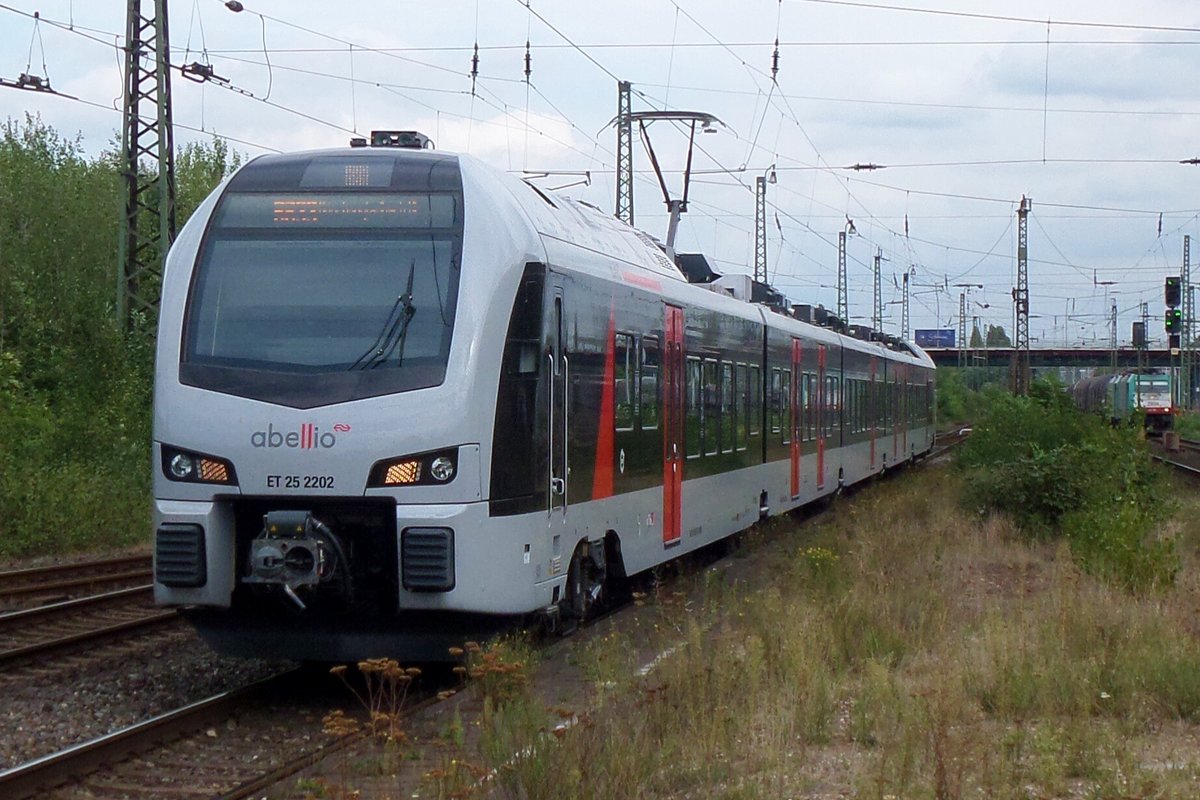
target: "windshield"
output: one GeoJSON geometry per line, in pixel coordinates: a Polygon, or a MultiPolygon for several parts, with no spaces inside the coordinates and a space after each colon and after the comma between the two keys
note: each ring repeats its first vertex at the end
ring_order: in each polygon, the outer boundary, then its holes
{"type": "Polygon", "coordinates": [[[453,327],[461,247],[461,195],[454,193],[231,193],[224,198],[202,246],[186,320],[181,375],[184,382],[224,392],[303,407],[440,384],[444,377],[453,327]]]}

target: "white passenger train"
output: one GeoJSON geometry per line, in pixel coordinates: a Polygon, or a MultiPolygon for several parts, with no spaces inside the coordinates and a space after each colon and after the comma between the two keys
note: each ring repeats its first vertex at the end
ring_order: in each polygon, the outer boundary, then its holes
{"type": "Polygon", "coordinates": [[[464,155],[397,147],[357,147],[256,158],[239,169],[195,212],[169,252],[163,284],[155,390],[155,597],[160,605],[182,606],[214,647],[229,653],[332,661],[386,655],[417,659],[444,654],[446,643],[534,613],[568,624],[586,616],[621,580],[926,453],[933,443],[934,365],[920,349],[894,340],[867,341],[690,283],[654,240],[585,204],[546,194],[464,155]]]}

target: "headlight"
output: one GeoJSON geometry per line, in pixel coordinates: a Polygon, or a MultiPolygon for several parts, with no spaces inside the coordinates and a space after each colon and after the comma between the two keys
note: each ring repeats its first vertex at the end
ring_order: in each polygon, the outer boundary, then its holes
{"type": "Polygon", "coordinates": [[[457,449],[410,455],[378,462],[372,467],[368,481],[368,488],[379,488],[418,485],[438,485],[448,483],[455,477],[457,461],[457,449]]]}
{"type": "Polygon", "coordinates": [[[228,460],[162,445],[162,469],[165,476],[170,480],[182,482],[224,484],[236,484],[236,476],[232,465],[228,460]]]}
{"type": "Polygon", "coordinates": [[[169,459],[168,476],[177,480],[191,480],[195,478],[196,472],[196,464],[194,459],[190,455],[183,453],[177,453],[169,459]]]}
{"type": "Polygon", "coordinates": [[[437,480],[444,483],[453,477],[455,469],[453,461],[449,457],[443,456],[439,456],[432,460],[430,467],[430,474],[437,480]]]}

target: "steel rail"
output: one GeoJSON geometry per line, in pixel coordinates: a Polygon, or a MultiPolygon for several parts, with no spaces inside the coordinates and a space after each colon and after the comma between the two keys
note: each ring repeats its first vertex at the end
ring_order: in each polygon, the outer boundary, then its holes
{"type": "Polygon", "coordinates": [[[35,618],[49,616],[66,611],[84,609],[90,606],[97,606],[125,599],[131,599],[140,595],[152,596],[153,584],[139,586],[116,590],[107,593],[72,599],[55,603],[0,614],[0,626],[15,622],[24,623],[35,618]]]}
{"type": "MultiPolygon", "coordinates": [[[[33,583],[17,586],[4,586],[0,584],[0,597],[13,598],[32,596],[66,590],[93,586],[106,583],[117,583],[135,580],[143,581],[151,577],[150,569],[137,571],[105,574],[41,583],[33,583]]],[[[14,573],[0,573],[0,582],[4,581],[7,576],[14,573]]]]}
{"type": "Polygon", "coordinates": [[[165,625],[179,619],[177,612],[172,610],[158,612],[136,619],[78,632],[48,640],[24,645],[18,647],[0,651],[0,665],[5,665],[20,660],[78,646],[84,643],[165,625]]]}
{"type": "Polygon", "coordinates": [[[31,761],[0,773],[0,796],[12,800],[27,800],[96,770],[190,734],[239,710],[251,698],[275,683],[295,674],[300,670],[290,670],[238,689],[223,693],[49,755],[31,761]]]}
{"type": "Polygon", "coordinates": [[[4,581],[32,579],[37,580],[50,576],[81,570],[129,569],[136,567],[149,567],[153,556],[147,555],[117,557],[92,561],[78,562],[0,571],[0,580],[4,581]]]}
{"type": "Polygon", "coordinates": [[[1162,456],[1155,455],[1151,455],[1151,458],[1167,465],[1175,468],[1180,471],[1191,475],[1200,476],[1200,468],[1177,462],[1162,456]]]}

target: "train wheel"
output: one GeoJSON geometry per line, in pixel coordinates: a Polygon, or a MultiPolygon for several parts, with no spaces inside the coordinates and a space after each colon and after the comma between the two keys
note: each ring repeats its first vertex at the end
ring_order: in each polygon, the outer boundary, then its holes
{"type": "Polygon", "coordinates": [[[592,545],[585,541],[577,547],[569,565],[565,596],[561,604],[562,613],[564,620],[564,632],[569,632],[577,628],[579,623],[587,620],[607,599],[605,591],[606,585],[606,570],[594,557],[592,545]]]}

